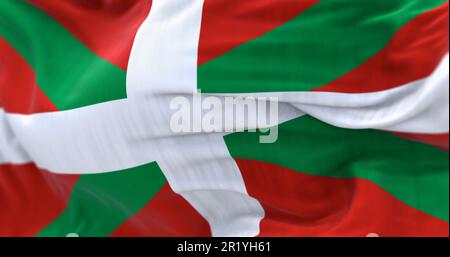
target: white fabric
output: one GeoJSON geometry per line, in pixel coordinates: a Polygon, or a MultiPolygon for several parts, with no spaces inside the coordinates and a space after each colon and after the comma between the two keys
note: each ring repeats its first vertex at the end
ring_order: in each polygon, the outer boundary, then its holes
{"type": "Polygon", "coordinates": [[[446,54],[432,74],[426,78],[408,83],[392,89],[370,93],[345,93],[323,92],[283,92],[238,94],[246,96],[262,97],[266,96],[277,97],[279,102],[289,103],[309,115],[335,126],[354,129],[379,129],[392,131],[416,133],[447,133],[449,129],[449,55],[446,54]]]}

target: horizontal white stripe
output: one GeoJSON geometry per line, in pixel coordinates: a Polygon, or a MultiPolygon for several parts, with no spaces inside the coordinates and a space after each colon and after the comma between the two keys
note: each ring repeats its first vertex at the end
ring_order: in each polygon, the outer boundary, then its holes
{"type": "MultiPolygon", "coordinates": [[[[225,94],[205,94],[203,95],[222,96],[277,97],[279,102],[288,103],[305,113],[323,121],[338,127],[354,129],[378,129],[401,132],[420,133],[444,133],[449,132],[449,56],[447,53],[432,74],[426,78],[408,83],[392,89],[369,93],[345,93],[323,92],[281,92],[259,93],[225,94]]],[[[172,89],[166,88],[163,93],[170,94],[172,89]]],[[[184,90],[180,93],[190,94],[189,90],[184,90]]]]}
{"type": "MultiPolygon", "coordinates": [[[[184,138],[200,138],[208,135],[201,133],[189,133],[179,134],[173,133],[170,127],[170,117],[174,111],[169,108],[169,102],[172,96],[156,96],[143,99],[113,101],[67,111],[55,112],[26,115],[4,113],[0,108],[0,117],[3,121],[0,125],[0,141],[3,145],[0,149],[0,163],[10,162],[15,163],[26,162],[33,160],[38,166],[54,172],[67,173],[89,173],[106,172],[124,169],[147,163],[162,158],[161,152],[170,145],[172,140],[175,142],[180,141],[184,138]]],[[[280,105],[281,122],[303,114],[290,105],[284,103],[280,105]]],[[[213,133],[213,135],[222,138],[225,133],[213,133]]],[[[250,127],[242,125],[241,130],[250,127]]],[[[185,149],[189,152],[190,144],[185,149]]],[[[272,122],[276,119],[268,118],[272,122]]],[[[251,128],[257,127],[254,123],[251,128]]],[[[192,102],[192,98],[188,98],[192,102]]]]}
{"type": "Polygon", "coordinates": [[[393,89],[371,93],[353,94],[325,92],[301,92],[254,94],[262,96],[267,95],[279,97],[279,101],[290,103],[302,111],[316,118],[333,125],[344,128],[359,129],[371,128],[402,132],[421,133],[445,133],[449,131],[449,55],[446,54],[434,72],[427,78],[409,83],[393,89]]]}

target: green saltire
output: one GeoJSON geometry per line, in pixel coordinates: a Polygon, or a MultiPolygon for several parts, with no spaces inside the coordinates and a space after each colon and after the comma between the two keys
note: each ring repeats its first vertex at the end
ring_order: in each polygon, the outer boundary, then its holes
{"type": "Polygon", "coordinates": [[[239,46],[229,52],[198,67],[198,87],[205,93],[237,93],[287,91],[307,91],[328,83],[352,70],[363,63],[382,49],[389,41],[399,28],[418,15],[442,4],[446,0],[393,0],[385,1],[363,0],[322,0],[292,20],[264,35],[239,46]]]}
{"type": "Polygon", "coordinates": [[[402,139],[391,133],[374,130],[353,130],[334,127],[309,116],[304,116],[279,125],[278,140],[271,144],[259,144],[259,133],[242,132],[225,136],[225,140],[232,157],[257,160],[280,165],[303,173],[340,178],[361,178],[369,180],[378,185],[398,199],[410,206],[447,221],[449,220],[449,158],[448,153],[435,147],[420,143],[402,139]]]}
{"type": "Polygon", "coordinates": [[[126,85],[125,81],[126,75],[124,71],[94,54],[58,23],[42,11],[24,1],[10,0],[1,0],[0,5],[0,35],[19,52],[35,71],[38,85],[56,106],[60,110],[66,110],[112,100],[126,98],[126,85]]]}
{"type": "Polygon", "coordinates": [[[153,163],[117,172],[99,174],[85,175],[81,176],[76,186],[73,190],[68,205],[62,214],[48,226],[37,235],[39,236],[65,236],[70,233],[76,233],[80,236],[107,236],[125,221],[139,210],[162,188],[166,181],[161,171],[155,162],[153,163]]]}

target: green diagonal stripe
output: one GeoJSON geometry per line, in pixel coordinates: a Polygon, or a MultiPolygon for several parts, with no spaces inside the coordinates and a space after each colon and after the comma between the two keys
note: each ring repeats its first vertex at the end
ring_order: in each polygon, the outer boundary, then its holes
{"type": "Polygon", "coordinates": [[[198,87],[205,93],[234,93],[257,92],[290,91],[308,91],[332,81],[359,66],[382,49],[389,41],[399,28],[418,15],[445,2],[445,0],[390,0],[386,1],[366,0],[322,0],[292,20],[264,35],[235,48],[226,54],[208,62],[198,68],[198,87]]]}
{"type": "Polygon", "coordinates": [[[247,132],[231,134],[225,137],[226,143],[232,156],[263,161],[283,166],[303,173],[341,178],[362,178],[372,181],[403,202],[413,207],[444,220],[449,221],[449,158],[448,153],[435,147],[420,143],[401,139],[392,133],[373,130],[354,130],[338,128],[319,121],[309,116],[304,116],[280,125],[278,140],[272,144],[259,144],[259,133],[251,133],[247,132]]]}
{"type": "Polygon", "coordinates": [[[81,176],[71,195],[68,205],[65,210],[61,215],[42,231],[37,236],[65,236],[70,233],[76,233],[81,236],[107,236],[126,220],[138,211],[162,188],[166,181],[162,173],[156,163],[149,164],[126,170],[116,172],[100,174],[86,175],[81,176]]]}
{"type": "Polygon", "coordinates": [[[58,23],[37,8],[20,0],[0,0],[0,36],[10,43],[25,59],[35,71],[37,78],[37,83],[58,109],[65,110],[126,97],[125,72],[107,61],[95,55],[58,23]]]}

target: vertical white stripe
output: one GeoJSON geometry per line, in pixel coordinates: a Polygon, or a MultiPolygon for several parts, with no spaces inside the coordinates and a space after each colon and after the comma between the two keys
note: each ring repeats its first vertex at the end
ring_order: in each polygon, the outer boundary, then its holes
{"type": "MultiPolygon", "coordinates": [[[[188,135],[174,138],[171,144],[159,149],[162,153],[163,158],[157,161],[167,178],[174,191],[180,194],[209,222],[213,236],[256,236],[259,232],[259,223],[263,216],[264,212],[258,201],[248,195],[242,176],[235,162],[230,155],[223,139],[223,134],[212,134],[188,135]]],[[[129,99],[169,92],[178,93],[192,92],[197,86],[197,56],[203,1],[169,0],[154,0],[149,16],[140,28],[135,39],[128,67],[127,82],[127,94],[129,99]]],[[[161,106],[160,110],[165,110],[170,102],[166,102],[167,106],[161,106]]]]}
{"type": "Polygon", "coordinates": [[[188,1],[184,0],[154,0],[149,15],[138,30],[133,45],[129,61],[127,73],[127,97],[130,99],[150,94],[157,94],[167,92],[175,92],[173,93],[186,92],[191,93],[196,86],[197,76],[197,52],[200,28],[203,0],[188,1]]]}

